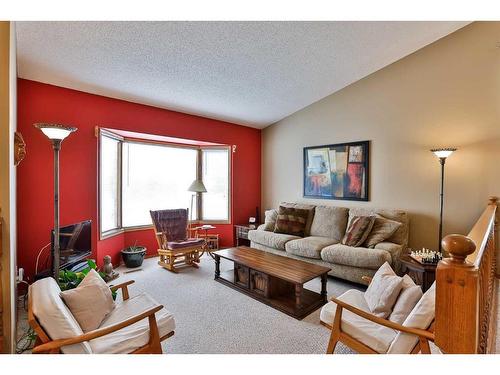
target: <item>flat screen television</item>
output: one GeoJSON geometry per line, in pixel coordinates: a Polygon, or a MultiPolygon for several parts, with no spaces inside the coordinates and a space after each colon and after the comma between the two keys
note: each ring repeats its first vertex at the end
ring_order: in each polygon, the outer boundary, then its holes
{"type": "MultiPolygon", "coordinates": [[[[60,227],[59,241],[60,245],[60,269],[66,268],[83,259],[91,255],[91,220],[84,221],[62,227],[60,227]]],[[[54,247],[54,230],[52,230],[51,237],[51,249],[53,255],[54,247]]]]}

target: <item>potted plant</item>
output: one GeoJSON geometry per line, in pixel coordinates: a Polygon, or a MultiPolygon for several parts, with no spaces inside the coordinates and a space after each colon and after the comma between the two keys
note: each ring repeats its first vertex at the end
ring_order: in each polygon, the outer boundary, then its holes
{"type": "Polygon", "coordinates": [[[121,251],[122,258],[127,268],[134,268],[139,267],[142,265],[146,252],[146,247],[142,246],[137,246],[137,242],[132,246],[130,246],[122,250],[121,251]]]}

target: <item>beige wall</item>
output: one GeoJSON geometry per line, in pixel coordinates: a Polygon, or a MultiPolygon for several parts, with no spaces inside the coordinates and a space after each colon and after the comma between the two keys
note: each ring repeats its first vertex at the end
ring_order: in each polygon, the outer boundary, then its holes
{"type": "Polygon", "coordinates": [[[2,316],[4,331],[3,350],[7,352],[14,352],[15,322],[15,254],[16,244],[15,187],[16,179],[15,168],[13,164],[13,140],[16,124],[16,90],[15,41],[13,27],[10,22],[0,22],[0,219],[2,223],[2,246],[1,263],[2,301],[3,307],[2,316]]]}
{"type": "Polygon", "coordinates": [[[500,195],[500,47],[500,22],[479,22],[470,25],[308,107],[265,129],[263,133],[263,208],[276,207],[280,201],[299,201],[330,205],[399,208],[409,211],[411,218],[410,247],[436,247],[438,234],[440,168],[438,160],[428,150],[433,147],[455,146],[460,149],[447,160],[446,171],[444,233],[458,232],[466,234],[485,206],[489,195],[500,195]],[[358,202],[306,199],[302,197],[302,147],[361,140],[371,140],[370,187],[370,202],[358,202]]]}

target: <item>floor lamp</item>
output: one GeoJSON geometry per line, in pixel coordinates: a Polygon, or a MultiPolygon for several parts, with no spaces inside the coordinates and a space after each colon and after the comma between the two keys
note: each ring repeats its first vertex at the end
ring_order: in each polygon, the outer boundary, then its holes
{"type": "Polygon", "coordinates": [[[42,123],[37,123],[33,125],[42,131],[44,135],[48,137],[52,144],[54,152],[54,239],[52,253],[52,275],[58,283],[59,279],[58,275],[60,264],[59,225],[59,154],[62,141],[73,132],[77,130],[77,128],[60,124],[42,123]]]}
{"type": "Polygon", "coordinates": [[[193,220],[192,216],[193,214],[193,202],[198,193],[203,193],[207,192],[207,190],[202,180],[200,179],[195,179],[189,187],[187,191],[195,193],[191,195],[191,199],[190,212],[189,211],[190,219],[190,227],[193,220]]]}
{"type": "Polygon", "coordinates": [[[444,187],[444,168],[446,160],[453,152],[457,150],[456,148],[439,148],[429,150],[434,153],[439,159],[441,166],[441,177],[440,200],[440,210],[439,233],[439,244],[438,246],[440,254],[442,251],[442,243],[441,245],[442,238],[443,216],[443,209],[444,187]]]}

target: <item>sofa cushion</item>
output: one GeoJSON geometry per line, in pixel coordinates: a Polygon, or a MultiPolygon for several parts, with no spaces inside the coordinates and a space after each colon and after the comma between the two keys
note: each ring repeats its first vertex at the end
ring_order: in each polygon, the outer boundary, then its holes
{"type": "Polygon", "coordinates": [[[64,291],[59,294],[64,301],[79,324],[84,333],[97,329],[106,316],[114,309],[115,305],[110,288],[97,272],[93,268],[84,278],[77,288],[64,291]]]}
{"type": "Polygon", "coordinates": [[[350,220],[348,225],[347,230],[342,240],[342,244],[355,247],[360,246],[365,240],[371,231],[374,223],[375,217],[373,216],[355,216],[350,220]]]}
{"type": "MultiPolygon", "coordinates": [[[[32,300],[32,310],[39,323],[52,340],[75,337],[83,334],[83,331],[59,295],[61,291],[56,281],[52,278],[45,278],[35,282],[30,286],[29,290],[32,300]]],[[[88,354],[93,352],[88,342],[61,347],[62,352],[66,354],[88,354]]]]}
{"type": "Polygon", "coordinates": [[[309,214],[309,210],[296,208],[280,206],[278,210],[278,214],[274,231],[276,233],[295,235],[300,237],[304,236],[306,222],[309,214]]]}
{"type": "Polygon", "coordinates": [[[392,236],[402,225],[402,223],[393,220],[387,219],[377,214],[372,228],[365,241],[363,245],[368,248],[374,248],[376,244],[384,241],[392,236]]]}
{"type": "MultiPolygon", "coordinates": [[[[93,353],[104,354],[124,354],[129,353],[145,345],[149,340],[149,323],[147,317],[138,322],[107,335],[89,341],[93,353]]],[[[99,328],[107,327],[125,320],[141,313],[160,304],[145,292],[134,297],[117,304],[115,308],[102,323],[99,328]]],[[[155,314],[160,338],[175,330],[175,322],[172,314],[164,308],[155,314]]]]}
{"type": "Polygon", "coordinates": [[[401,325],[411,312],[423,295],[421,287],[415,284],[412,279],[407,275],[403,275],[403,286],[394,306],[393,310],[388,319],[401,325]]]}
{"type": "Polygon", "coordinates": [[[250,230],[248,233],[248,237],[250,241],[269,247],[285,251],[285,244],[289,241],[296,239],[300,239],[302,237],[291,235],[285,234],[281,234],[272,232],[256,230],[250,230]]]}
{"type": "Polygon", "coordinates": [[[340,244],[335,244],[325,247],[321,252],[321,259],[327,262],[362,268],[372,269],[377,270],[380,266],[386,262],[392,262],[390,253],[384,250],[376,249],[370,249],[359,247],[353,247],[340,244]]]}
{"type": "Polygon", "coordinates": [[[293,240],[286,243],[285,248],[286,252],[292,254],[304,257],[317,259],[321,259],[320,253],[323,248],[327,246],[331,245],[337,242],[336,240],[330,238],[313,236],[309,236],[309,237],[293,240]]]}
{"type": "Polygon", "coordinates": [[[385,318],[389,316],[403,286],[403,279],[395,274],[395,273],[386,261],[375,274],[365,293],[365,298],[369,307],[371,312],[378,317],[385,318]]]}
{"type": "Polygon", "coordinates": [[[409,220],[407,213],[405,211],[393,209],[381,209],[359,208],[351,208],[349,211],[349,220],[355,216],[366,216],[379,215],[385,218],[399,222],[403,224],[393,235],[386,240],[387,242],[391,242],[406,246],[408,242],[409,220]]]}
{"type": "Polygon", "coordinates": [[[279,205],[285,207],[303,209],[308,210],[308,216],[306,222],[304,233],[304,237],[306,237],[310,235],[310,230],[314,215],[315,210],[315,206],[313,205],[308,204],[296,203],[283,202],[279,205]]]}
{"type": "MultiPolygon", "coordinates": [[[[372,322],[361,317],[345,309],[342,310],[341,330],[368,346],[379,353],[385,353],[396,336],[397,332],[391,329],[372,322]]],[[[371,312],[365,300],[363,292],[352,289],[338,297],[338,299],[363,311],[371,312]]],[[[335,317],[337,305],[333,302],[329,302],[321,308],[320,316],[320,320],[327,325],[332,326],[335,317]]]]}
{"type": "MultiPolygon", "coordinates": [[[[424,329],[428,329],[435,317],[435,281],[429,289],[428,289],[403,323],[403,326],[424,329]]],[[[392,353],[396,354],[401,353],[408,353],[414,348],[418,341],[418,337],[410,334],[399,332],[389,348],[388,353],[392,353]]]]}
{"type": "Polygon", "coordinates": [[[310,234],[312,236],[326,237],[331,238],[340,243],[346,231],[349,209],[341,207],[316,206],[313,220],[311,225],[310,234]]]}

